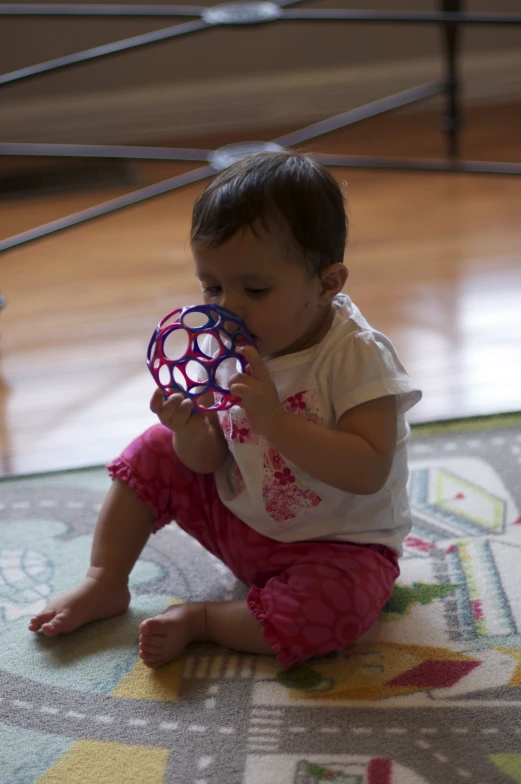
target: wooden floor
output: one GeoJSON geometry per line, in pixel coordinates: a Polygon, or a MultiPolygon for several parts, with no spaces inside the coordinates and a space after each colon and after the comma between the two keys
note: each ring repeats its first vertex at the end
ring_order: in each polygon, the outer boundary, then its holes
{"type": "MultiPolygon", "coordinates": [[[[103,463],[154,420],[147,409],[153,386],[143,360],[148,340],[159,318],[175,307],[200,301],[190,261],[188,238],[192,202],[203,186],[198,184],[0,256],[0,289],[9,303],[0,316],[0,469],[3,475],[103,463]]],[[[350,206],[351,236],[346,258],[350,274],[346,289],[374,325],[392,337],[410,374],[424,390],[424,401],[412,412],[412,420],[430,420],[520,409],[521,393],[521,177],[382,172],[335,169],[339,179],[346,179],[350,206]]],[[[440,156],[441,140],[434,115],[403,114],[375,120],[316,140],[307,150],[440,156]]],[[[521,160],[521,105],[469,111],[464,139],[464,156],[477,159],[521,160]]],[[[9,236],[133,189],[137,186],[0,202],[0,237],[9,236]]],[[[161,180],[193,165],[148,163],[140,167],[141,184],[161,180]]],[[[236,134],[218,139],[176,140],[172,143],[211,148],[238,139],[236,134]]]]}

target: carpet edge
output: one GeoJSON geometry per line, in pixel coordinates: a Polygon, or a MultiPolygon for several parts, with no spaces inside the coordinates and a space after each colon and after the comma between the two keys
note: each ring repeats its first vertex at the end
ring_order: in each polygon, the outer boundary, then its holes
{"type": "MultiPolygon", "coordinates": [[[[469,417],[462,417],[453,419],[429,421],[416,423],[411,423],[411,439],[426,437],[434,435],[457,432],[461,430],[471,432],[490,429],[494,427],[521,425],[521,411],[504,413],[480,415],[469,417]]],[[[105,469],[105,464],[96,464],[64,469],[14,474],[7,474],[0,476],[0,484],[9,481],[14,481],[38,477],[47,477],[105,469]]]]}

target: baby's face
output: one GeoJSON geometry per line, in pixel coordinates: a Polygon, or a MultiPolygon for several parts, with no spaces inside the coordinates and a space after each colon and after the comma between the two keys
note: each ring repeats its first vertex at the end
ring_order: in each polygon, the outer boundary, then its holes
{"type": "Polygon", "coordinates": [[[289,255],[288,242],[281,230],[266,231],[260,227],[256,235],[249,228],[239,232],[218,248],[204,248],[196,243],[192,247],[197,276],[201,284],[205,303],[218,305],[228,309],[242,318],[251,334],[262,357],[273,357],[304,349],[319,341],[323,335],[324,319],[330,307],[322,295],[322,282],[318,275],[311,277],[304,265],[289,255]]]}

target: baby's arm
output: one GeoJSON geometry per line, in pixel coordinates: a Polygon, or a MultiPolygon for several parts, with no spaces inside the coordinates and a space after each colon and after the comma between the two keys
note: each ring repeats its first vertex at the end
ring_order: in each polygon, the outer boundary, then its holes
{"type": "Polygon", "coordinates": [[[238,374],[230,380],[230,391],[240,398],[251,428],[258,434],[264,436],[277,451],[301,469],[315,478],[336,488],[355,494],[372,494],[381,489],[387,480],[392,465],[397,439],[397,412],[395,395],[386,396],[364,403],[345,412],[339,420],[337,430],[326,428],[305,420],[294,414],[285,410],[279,400],[276,388],[262,359],[252,347],[246,347],[240,350],[248,362],[249,374],[238,374]]]}
{"type": "MultiPolygon", "coordinates": [[[[228,447],[215,413],[195,412],[191,400],[180,394],[172,395],[164,402],[162,390],[156,390],[152,398],[150,406],[152,411],[157,415],[163,425],[173,431],[173,447],[180,460],[190,469],[199,473],[213,473],[223,464],[228,454],[228,447]]],[[[199,398],[200,403],[205,406],[210,406],[215,401],[211,392],[199,398]]]]}
{"type": "Polygon", "coordinates": [[[349,410],[340,418],[337,431],[316,425],[282,409],[265,429],[263,434],[275,449],[298,467],[317,479],[344,491],[362,495],[375,493],[383,487],[389,475],[396,446],[397,428],[396,400],[394,396],[386,396],[357,406],[349,410]]]}
{"type": "Polygon", "coordinates": [[[321,427],[285,410],[279,400],[276,388],[263,361],[254,349],[248,347],[240,350],[248,362],[250,375],[240,373],[230,381],[231,392],[240,398],[252,430],[265,437],[278,452],[304,471],[319,480],[348,493],[367,495],[378,492],[385,484],[391,468],[396,447],[397,429],[396,400],[393,394],[376,399],[350,409],[340,419],[337,430],[321,427]]]}
{"type": "Polygon", "coordinates": [[[175,433],[173,441],[175,452],[183,463],[192,470],[199,473],[213,473],[219,469],[226,459],[229,449],[215,414],[206,414],[208,425],[206,431],[198,437],[187,438],[175,433]]]}

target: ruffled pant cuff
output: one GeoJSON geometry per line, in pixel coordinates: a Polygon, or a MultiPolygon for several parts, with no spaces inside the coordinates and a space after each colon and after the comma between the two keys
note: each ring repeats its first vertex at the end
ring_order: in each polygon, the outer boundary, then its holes
{"type": "Polygon", "coordinates": [[[151,509],[154,519],[152,533],[156,533],[161,528],[165,525],[170,522],[170,516],[165,514],[158,505],[153,494],[149,491],[147,483],[143,482],[140,478],[134,471],[122,458],[118,457],[107,465],[107,471],[112,479],[116,478],[123,482],[135,492],[138,499],[144,504],[151,509]]]}
{"type": "Polygon", "coordinates": [[[261,590],[252,585],[249,591],[247,599],[247,604],[248,608],[254,615],[261,625],[261,630],[264,638],[275,654],[279,663],[286,669],[294,667],[300,664],[306,657],[304,656],[300,657],[293,652],[289,647],[284,645],[276,628],[270,620],[262,604],[261,590]]]}

